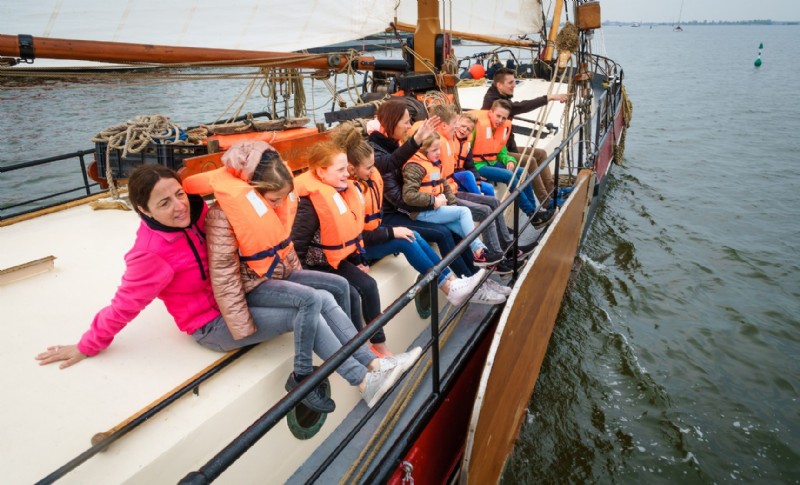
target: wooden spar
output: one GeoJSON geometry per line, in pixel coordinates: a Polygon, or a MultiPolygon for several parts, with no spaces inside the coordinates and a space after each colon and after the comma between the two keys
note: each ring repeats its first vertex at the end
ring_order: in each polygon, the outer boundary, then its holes
{"type": "Polygon", "coordinates": [[[548,37],[544,58],[544,62],[550,62],[553,58],[553,54],[555,41],[558,31],[563,6],[563,2],[557,1],[555,4],[553,20],[548,37]]]}
{"type": "MultiPolygon", "coordinates": [[[[438,0],[418,0],[418,22],[414,34],[414,50],[418,56],[427,60],[432,66],[435,62],[436,56],[436,38],[441,32],[439,14],[439,4],[438,0]]],[[[421,62],[414,62],[414,72],[427,72],[430,70],[421,62]]],[[[438,68],[441,66],[434,66],[438,68]]]]}
{"type": "MultiPolygon", "coordinates": [[[[513,40],[490,36],[487,36],[459,31],[449,31],[454,38],[460,38],[460,39],[500,45],[512,47],[534,47],[538,45],[538,43],[530,40],[513,40]]],[[[399,22],[394,24],[395,29],[402,32],[415,32],[416,26],[399,22]]],[[[388,28],[386,32],[393,32],[393,28],[388,28]]]]}
{"type": "MultiPolygon", "coordinates": [[[[36,58],[66,59],[113,63],[140,63],[166,65],[175,64],[204,64],[208,66],[254,66],[279,63],[281,67],[290,68],[329,69],[341,70],[347,67],[348,58],[342,55],[332,54],[308,54],[286,53],[225,49],[212,49],[193,47],[182,47],[141,44],[36,37],[32,40],[36,58]]],[[[18,36],[0,34],[0,56],[20,57],[18,36]]],[[[360,56],[354,68],[358,70],[372,70],[375,62],[374,56],[360,56]]]]}

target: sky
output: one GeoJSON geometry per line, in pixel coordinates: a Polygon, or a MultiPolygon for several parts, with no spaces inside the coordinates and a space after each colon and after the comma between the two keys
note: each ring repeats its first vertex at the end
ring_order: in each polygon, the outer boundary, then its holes
{"type": "MultiPolygon", "coordinates": [[[[682,22],[695,20],[699,21],[708,20],[738,20],[769,19],[779,21],[795,21],[800,20],[800,0],[683,0],[683,9],[681,17],[682,22]]],[[[601,8],[602,21],[675,22],[681,9],[681,0],[600,0],[601,8]]]]}

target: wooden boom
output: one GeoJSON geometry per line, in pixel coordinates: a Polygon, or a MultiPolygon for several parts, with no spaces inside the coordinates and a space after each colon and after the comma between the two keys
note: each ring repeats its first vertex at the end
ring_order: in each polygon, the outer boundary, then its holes
{"type": "MultiPolygon", "coordinates": [[[[78,40],[35,37],[32,43],[36,58],[69,59],[111,63],[139,63],[164,65],[179,64],[188,64],[212,66],[254,66],[275,64],[287,68],[299,68],[343,70],[347,67],[348,57],[338,54],[304,54],[225,49],[215,49],[192,47],[182,47],[142,44],[78,40]]],[[[0,56],[21,57],[19,36],[0,34],[0,56]]],[[[371,70],[375,68],[375,58],[370,56],[360,56],[354,63],[354,70],[371,70]]]]}

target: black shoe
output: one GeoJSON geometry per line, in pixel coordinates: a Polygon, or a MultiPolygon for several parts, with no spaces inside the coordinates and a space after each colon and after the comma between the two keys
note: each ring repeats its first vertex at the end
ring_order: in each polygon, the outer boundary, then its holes
{"type": "Polygon", "coordinates": [[[538,240],[532,243],[527,245],[518,245],[518,253],[517,258],[521,260],[528,257],[529,255],[533,253],[535,249],[538,245],[538,240]]]}
{"type": "Polygon", "coordinates": [[[513,259],[507,258],[496,264],[491,266],[491,268],[495,274],[502,275],[509,274],[513,272],[513,259]]]}
{"type": "MultiPolygon", "coordinates": [[[[302,403],[311,410],[320,413],[332,413],[335,409],[335,402],[326,394],[327,385],[324,383],[317,387],[302,400],[302,403]]],[[[295,378],[294,373],[291,373],[286,382],[285,387],[286,391],[289,392],[300,384],[295,378]]]]}
{"type": "Polygon", "coordinates": [[[547,209],[545,210],[540,210],[533,215],[532,219],[532,223],[534,228],[538,229],[549,224],[554,217],[558,209],[547,209]]]}

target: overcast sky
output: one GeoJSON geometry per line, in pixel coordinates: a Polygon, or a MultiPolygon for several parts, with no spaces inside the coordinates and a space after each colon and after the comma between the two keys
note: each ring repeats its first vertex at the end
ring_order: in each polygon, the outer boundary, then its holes
{"type": "MultiPolygon", "coordinates": [[[[681,21],[704,20],[737,20],[768,19],[781,21],[794,20],[800,20],[800,0],[684,0],[681,21]]],[[[603,21],[676,22],[681,6],[681,0],[600,0],[603,21]]]]}

